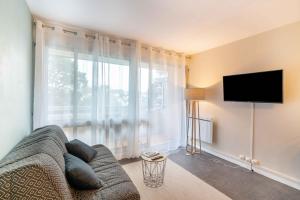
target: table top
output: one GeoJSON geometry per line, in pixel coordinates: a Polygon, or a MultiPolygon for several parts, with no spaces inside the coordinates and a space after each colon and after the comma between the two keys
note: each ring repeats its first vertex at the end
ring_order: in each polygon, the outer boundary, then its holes
{"type": "Polygon", "coordinates": [[[147,157],[143,155],[141,155],[141,158],[146,161],[151,162],[160,162],[166,160],[167,157],[161,154],[159,154],[163,156],[163,157],[159,159],[153,160],[152,159],[147,157]]]}

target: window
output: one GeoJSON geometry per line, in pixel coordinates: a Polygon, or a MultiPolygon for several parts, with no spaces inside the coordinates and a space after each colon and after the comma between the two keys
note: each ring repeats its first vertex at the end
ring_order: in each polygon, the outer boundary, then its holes
{"type": "Polygon", "coordinates": [[[54,49],[48,49],[48,58],[47,62],[48,66],[48,122],[55,124],[59,124],[63,121],[71,122],[73,118],[73,105],[74,81],[74,53],[69,51],[60,50],[54,49]]]}
{"type": "Polygon", "coordinates": [[[104,63],[107,67],[108,75],[108,79],[109,97],[108,95],[109,101],[107,105],[109,108],[109,114],[110,118],[121,120],[128,117],[129,113],[128,111],[129,101],[129,62],[121,63],[114,62],[110,63],[104,63]]]}
{"type": "Polygon", "coordinates": [[[117,158],[131,157],[138,156],[141,151],[159,151],[177,148],[181,130],[182,102],[182,89],[181,85],[184,56],[178,56],[171,52],[154,48],[135,41],[112,37],[98,33],[93,33],[94,37],[81,37],[88,33],[84,30],[78,30],[78,34],[63,31],[64,27],[56,25],[54,29],[43,28],[43,22],[37,21],[36,32],[36,50],[34,101],[34,129],[49,124],[57,124],[63,128],[67,137],[71,140],[76,138],[90,145],[103,144],[110,148],[117,158]]]}
{"type": "Polygon", "coordinates": [[[166,98],[166,94],[168,82],[168,72],[163,70],[156,69],[156,68],[152,69],[151,78],[149,75],[149,63],[142,62],[140,70],[141,77],[140,80],[140,93],[141,97],[140,109],[144,110],[148,112],[149,106],[152,111],[162,110],[165,108],[166,98]],[[151,84],[149,89],[149,87],[149,77],[151,80],[151,84]],[[149,94],[150,95],[150,99],[151,101],[149,105],[149,94]]]}
{"type": "Polygon", "coordinates": [[[152,109],[155,110],[161,110],[165,108],[166,99],[166,95],[168,80],[168,74],[166,71],[158,70],[154,69],[152,72],[152,96],[155,98],[152,98],[152,109]]]}
{"type": "Polygon", "coordinates": [[[128,117],[129,113],[128,109],[129,103],[129,61],[120,59],[115,59],[107,58],[94,61],[92,56],[87,54],[80,54],[76,55],[74,52],[49,48],[48,51],[48,95],[49,99],[48,106],[48,118],[49,122],[69,126],[70,124],[77,125],[88,123],[92,120],[93,110],[99,107],[98,111],[101,116],[104,112],[106,117],[116,120],[122,120],[128,117]],[[96,94],[93,90],[98,91],[96,94]],[[98,68],[98,72],[94,70],[98,68]],[[102,96],[106,96],[103,100],[102,96]],[[92,101],[96,99],[96,103],[92,101]],[[102,105],[96,106],[99,104],[104,104],[102,105]]]}
{"type": "Polygon", "coordinates": [[[76,84],[76,93],[73,95],[76,95],[77,103],[76,101],[77,107],[77,114],[76,121],[84,123],[85,122],[90,121],[92,115],[92,111],[93,107],[92,106],[93,76],[93,57],[85,54],[79,54],[78,57],[78,65],[75,86],[76,84]]]}

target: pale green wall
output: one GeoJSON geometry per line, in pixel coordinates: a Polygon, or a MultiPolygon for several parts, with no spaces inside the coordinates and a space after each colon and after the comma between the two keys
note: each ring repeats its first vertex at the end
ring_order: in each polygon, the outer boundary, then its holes
{"type": "Polygon", "coordinates": [[[26,135],[30,133],[32,121],[32,76],[33,72],[32,55],[32,17],[25,1],[26,0],[0,0],[0,160],[4,156],[26,135]]]}

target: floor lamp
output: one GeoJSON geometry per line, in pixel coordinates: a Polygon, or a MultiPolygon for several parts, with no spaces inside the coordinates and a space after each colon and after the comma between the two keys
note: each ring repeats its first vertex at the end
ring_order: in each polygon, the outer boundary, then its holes
{"type": "Polygon", "coordinates": [[[187,155],[192,155],[197,153],[201,153],[201,143],[200,124],[200,115],[199,102],[200,100],[204,100],[205,96],[205,90],[202,88],[187,88],[186,90],[185,88],[186,109],[186,149],[187,155]],[[197,132],[196,127],[196,123],[198,123],[199,145],[199,151],[197,151],[196,144],[196,134],[197,132]],[[189,130],[191,127],[191,135],[189,138],[189,130]]]}

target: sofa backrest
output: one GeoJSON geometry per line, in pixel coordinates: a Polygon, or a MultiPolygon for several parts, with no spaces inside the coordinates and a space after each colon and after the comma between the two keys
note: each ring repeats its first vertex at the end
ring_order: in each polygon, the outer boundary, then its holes
{"type": "Polygon", "coordinates": [[[36,154],[42,153],[47,154],[53,158],[61,168],[64,173],[65,167],[63,155],[67,151],[65,145],[65,141],[62,141],[61,132],[57,132],[57,126],[53,127],[49,127],[39,128],[38,134],[36,130],[31,134],[23,139],[2,159],[0,163],[0,167],[9,164],[16,162],[20,160],[36,154]]]}
{"type": "MultiPolygon", "coordinates": [[[[67,151],[65,145],[67,139],[62,130],[62,129],[57,126],[47,126],[36,130],[17,144],[0,162],[0,195],[21,195],[11,191],[28,191],[25,189],[28,189],[38,197],[38,199],[44,199],[45,195],[39,193],[37,189],[38,187],[41,191],[46,187],[51,187],[50,191],[55,195],[59,197],[58,199],[65,199],[72,196],[72,192],[65,178],[65,166],[63,154],[67,151]],[[40,179],[41,181],[34,189],[35,185],[29,185],[40,179]]],[[[24,200],[27,196],[21,196],[24,200]]],[[[13,196],[14,198],[18,198],[20,196],[13,196]]],[[[30,195],[25,193],[23,195],[30,195]]]]}
{"type": "Polygon", "coordinates": [[[69,141],[68,140],[64,132],[59,126],[55,125],[47,125],[49,126],[45,126],[34,130],[32,134],[32,135],[41,134],[49,134],[50,132],[53,133],[58,136],[61,140],[61,141],[65,143],[69,141]]]}

